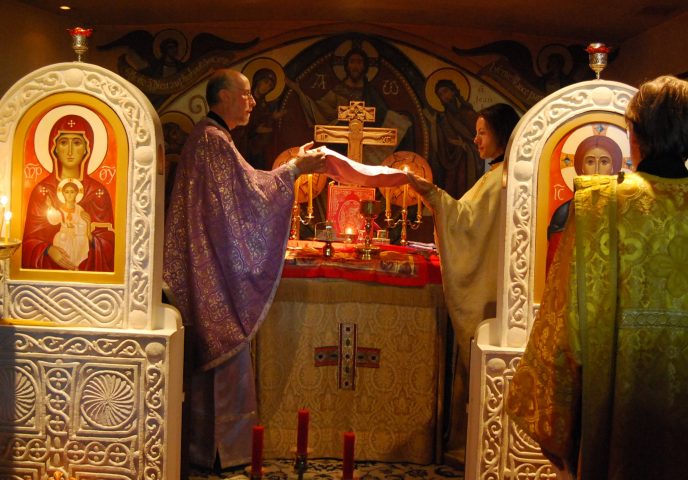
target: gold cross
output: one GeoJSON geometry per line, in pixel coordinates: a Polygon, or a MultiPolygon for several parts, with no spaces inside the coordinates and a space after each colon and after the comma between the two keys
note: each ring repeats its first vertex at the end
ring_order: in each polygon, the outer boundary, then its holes
{"type": "Polygon", "coordinates": [[[384,128],[364,127],[364,122],[373,122],[375,118],[375,107],[366,107],[364,101],[351,101],[349,106],[338,106],[338,120],[348,121],[348,126],[314,125],[314,140],[321,143],[348,143],[347,157],[358,162],[363,162],[362,145],[374,145],[395,146],[397,142],[397,130],[393,128],[384,128]]]}

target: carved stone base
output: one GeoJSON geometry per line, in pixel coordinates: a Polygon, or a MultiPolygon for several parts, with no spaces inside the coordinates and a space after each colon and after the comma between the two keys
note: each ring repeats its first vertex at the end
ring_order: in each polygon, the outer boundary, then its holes
{"type": "Polygon", "coordinates": [[[181,372],[183,355],[182,332],[162,330],[143,332],[120,330],[3,326],[0,332],[0,478],[42,479],[58,470],[66,472],[66,476],[85,480],[110,479],[179,478],[181,383],[176,372],[181,372]]]}

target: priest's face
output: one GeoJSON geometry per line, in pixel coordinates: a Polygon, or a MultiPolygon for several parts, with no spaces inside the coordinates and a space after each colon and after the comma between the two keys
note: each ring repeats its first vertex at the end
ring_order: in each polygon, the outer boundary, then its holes
{"type": "Polygon", "coordinates": [[[225,119],[230,129],[239,126],[247,125],[249,121],[251,112],[256,103],[252,95],[248,79],[245,76],[241,75],[235,79],[231,86],[227,89],[228,95],[226,100],[228,103],[228,114],[225,119]]]}
{"type": "Polygon", "coordinates": [[[496,158],[504,152],[503,148],[500,147],[494,134],[492,129],[483,117],[479,117],[476,123],[476,135],[474,139],[474,144],[477,146],[480,157],[484,160],[491,160],[496,158]]]}

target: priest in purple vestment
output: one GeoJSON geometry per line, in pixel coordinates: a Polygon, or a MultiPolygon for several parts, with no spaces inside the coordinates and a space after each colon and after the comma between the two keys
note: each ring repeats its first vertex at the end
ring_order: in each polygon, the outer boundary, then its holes
{"type": "Polygon", "coordinates": [[[250,462],[251,430],[257,419],[255,388],[249,343],[268,312],[280,279],[289,232],[291,208],[294,198],[294,181],[299,174],[325,171],[325,155],[310,144],[301,147],[295,159],[270,172],[256,170],[247,163],[236,148],[230,133],[235,126],[246,125],[255,104],[248,79],[237,71],[226,69],[213,74],[207,83],[206,96],[210,111],[195,127],[186,141],[178,167],[166,222],[164,256],[164,278],[169,299],[180,311],[185,324],[191,330],[194,370],[186,401],[191,401],[189,455],[191,463],[212,468],[218,455],[222,468],[250,462]]]}

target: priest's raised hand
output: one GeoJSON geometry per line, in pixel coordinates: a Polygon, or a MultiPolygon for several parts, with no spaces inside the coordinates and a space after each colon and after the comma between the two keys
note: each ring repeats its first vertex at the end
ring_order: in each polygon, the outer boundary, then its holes
{"type": "Polygon", "coordinates": [[[316,173],[323,173],[326,169],[326,157],[321,147],[314,149],[310,148],[313,146],[314,142],[311,141],[301,146],[296,157],[290,161],[292,162],[297,169],[296,176],[303,174],[316,173]]]}

